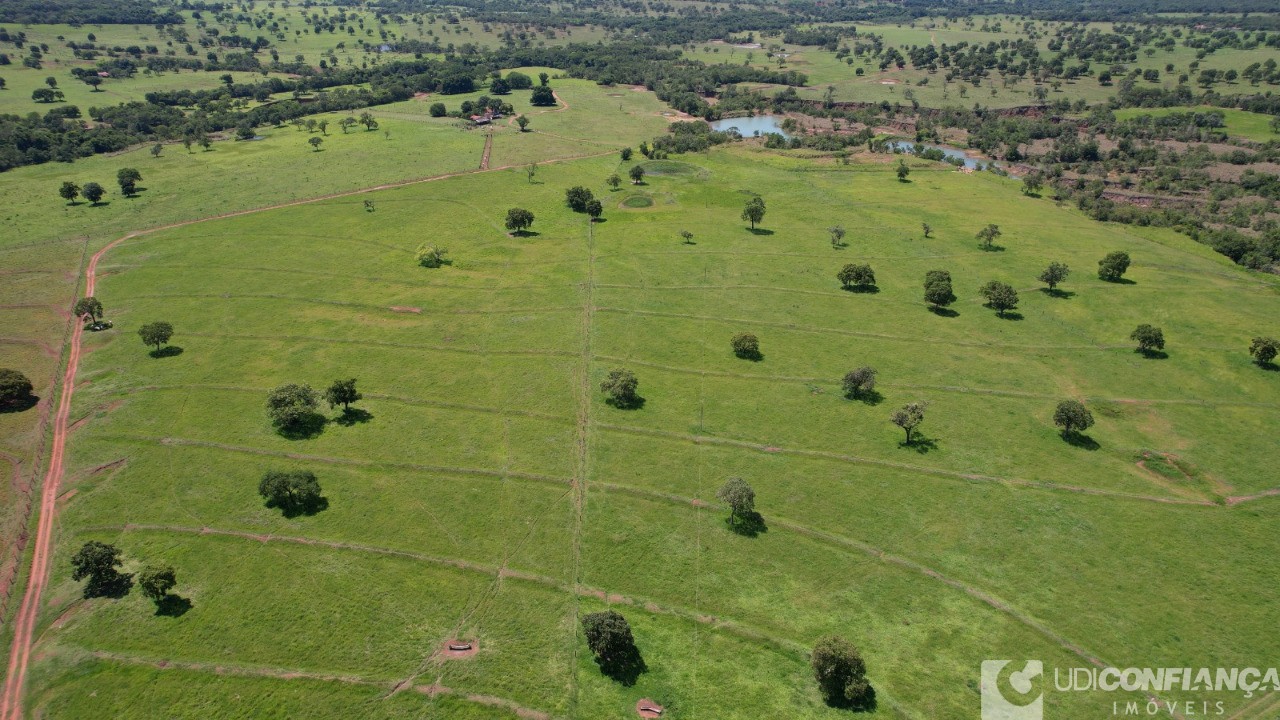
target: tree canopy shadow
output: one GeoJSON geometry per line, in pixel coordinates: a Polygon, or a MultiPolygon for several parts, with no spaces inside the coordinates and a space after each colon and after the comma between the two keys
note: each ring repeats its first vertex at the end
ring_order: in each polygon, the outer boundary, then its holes
{"type": "Polygon", "coordinates": [[[269,508],[277,508],[281,510],[283,517],[290,519],[302,516],[313,516],[328,509],[329,505],[328,499],[322,495],[313,498],[307,497],[282,503],[278,503],[273,500],[268,500],[264,505],[269,508]]]}
{"type": "Polygon", "coordinates": [[[755,235],[760,236],[770,236],[776,234],[773,230],[762,228],[748,228],[749,232],[755,235]]]}
{"type": "Polygon", "coordinates": [[[900,442],[899,447],[913,450],[919,454],[926,454],[938,448],[936,440],[923,435],[917,432],[910,442],[900,442]]]}
{"type": "Polygon", "coordinates": [[[1057,288],[1051,289],[1046,287],[1040,289],[1040,292],[1050,297],[1062,299],[1069,299],[1075,296],[1077,292],[1057,288]]]}
{"type": "Polygon", "coordinates": [[[642,409],[646,403],[646,398],[636,395],[632,400],[626,400],[611,398],[606,398],[606,404],[617,409],[624,410],[637,410],[642,409]]]}
{"type": "Polygon", "coordinates": [[[36,406],[39,401],[39,396],[30,393],[23,397],[9,403],[0,403],[0,414],[22,412],[36,406]]]}
{"type": "Polygon", "coordinates": [[[959,315],[958,311],[949,308],[937,306],[929,306],[929,311],[934,314],[941,317],[952,318],[958,317],[959,315]]]}
{"type": "Polygon", "coordinates": [[[1137,285],[1136,281],[1128,278],[1121,277],[1114,280],[1102,280],[1105,282],[1121,285],[1137,285]]]}
{"type": "Polygon", "coordinates": [[[1166,359],[1170,356],[1168,353],[1162,350],[1152,349],[1144,349],[1140,348],[1134,351],[1147,359],[1157,359],[1161,360],[1166,359]]]}
{"type": "Polygon", "coordinates": [[[997,313],[997,317],[1003,320],[1016,321],[1021,321],[1024,319],[1024,315],[1018,311],[1007,310],[1002,313],[997,313]]]}
{"type": "Polygon", "coordinates": [[[149,354],[152,358],[161,359],[159,358],[175,357],[182,354],[184,350],[181,346],[169,345],[156,350],[152,350],[149,354]]]}
{"type": "Polygon", "coordinates": [[[179,595],[167,594],[156,603],[156,608],[155,615],[167,617],[179,617],[189,611],[193,606],[192,602],[188,599],[179,595]]]}
{"type": "Polygon", "coordinates": [[[100,200],[101,201],[91,202],[89,204],[90,207],[105,207],[110,205],[112,201],[104,201],[100,200]]]}
{"type": "Polygon", "coordinates": [[[860,713],[865,712],[871,712],[877,709],[877,700],[875,688],[868,685],[862,696],[856,700],[849,700],[845,698],[827,698],[826,703],[829,707],[847,710],[860,713]]]}
{"type": "Polygon", "coordinates": [[[529,238],[533,237],[537,237],[541,234],[539,232],[525,229],[527,230],[517,230],[512,232],[511,235],[514,237],[525,237],[529,238]]]}
{"type": "Polygon", "coordinates": [[[347,427],[357,424],[363,424],[372,420],[374,416],[367,410],[360,408],[346,408],[338,417],[333,420],[336,424],[347,427]]]}
{"type": "Polygon", "coordinates": [[[1280,371],[1280,364],[1276,364],[1275,362],[1257,362],[1256,365],[1261,369],[1265,371],[1271,372],[1275,372],[1280,371]]]}
{"type": "Polygon", "coordinates": [[[602,224],[608,222],[608,219],[603,217],[592,218],[591,222],[597,224],[602,224]]]}
{"type": "Polygon", "coordinates": [[[312,439],[323,433],[328,420],[318,413],[310,413],[294,423],[277,428],[277,433],[286,439],[295,440],[312,439]]]}
{"type": "Polygon", "coordinates": [[[760,362],[765,358],[764,354],[757,350],[756,351],[740,352],[735,352],[735,356],[740,359],[756,362],[760,362]]]}
{"type": "Polygon", "coordinates": [[[1071,446],[1091,451],[1095,451],[1101,448],[1100,444],[1091,437],[1082,433],[1081,432],[1066,432],[1062,433],[1062,437],[1065,442],[1071,446]]]}
{"type": "Polygon", "coordinates": [[[880,292],[880,290],[877,285],[864,284],[860,285],[852,285],[844,286],[841,288],[847,292],[859,294],[876,294],[880,292]]]}
{"type": "Polygon", "coordinates": [[[84,588],[82,596],[86,599],[102,597],[113,599],[119,599],[128,595],[133,585],[133,573],[115,573],[114,577],[102,579],[100,583],[91,581],[84,588]]]}
{"type": "Polygon", "coordinates": [[[884,397],[878,390],[872,389],[869,390],[846,394],[845,396],[848,400],[861,402],[872,407],[878,405],[883,401],[884,397]]]}
{"type": "Polygon", "coordinates": [[[1004,252],[1006,249],[1006,247],[1001,245],[996,244],[992,244],[987,246],[980,246],[980,249],[987,252],[1004,252]]]}
{"type": "Polygon", "coordinates": [[[769,530],[760,512],[752,511],[733,518],[727,518],[725,522],[729,529],[740,536],[754,538],[769,530]]]}
{"type": "Polygon", "coordinates": [[[630,687],[635,685],[640,675],[648,671],[647,666],[638,648],[633,646],[619,657],[604,662],[597,657],[596,661],[602,673],[625,687],[630,687]]]}

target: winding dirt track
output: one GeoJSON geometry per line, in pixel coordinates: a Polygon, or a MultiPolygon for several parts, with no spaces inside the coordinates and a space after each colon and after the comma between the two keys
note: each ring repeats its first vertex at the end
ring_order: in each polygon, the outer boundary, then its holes
{"type": "MultiPolygon", "coordinates": [[[[14,620],[14,634],[3,691],[0,695],[0,720],[22,720],[22,694],[33,645],[35,627],[39,612],[40,602],[47,580],[52,547],[52,534],[57,502],[64,473],[64,455],[69,417],[80,355],[83,326],[73,318],[74,327],[68,347],[68,357],[53,427],[51,451],[48,470],[42,483],[39,518],[32,555],[31,568],[22,601],[14,620]]],[[[97,266],[101,258],[113,248],[130,239],[170,229],[290,207],[483,172],[494,172],[511,169],[514,165],[497,168],[450,173],[395,182],[183,221],[129,233],[111,242],[96,252],[86,266],[84,296],[92,296],[95,290],[97,266]]],[[[613,154],[612,150],[607,153],[598,153],[573,157],[551,159],[545,162],[555,163],[613,154]]]]}

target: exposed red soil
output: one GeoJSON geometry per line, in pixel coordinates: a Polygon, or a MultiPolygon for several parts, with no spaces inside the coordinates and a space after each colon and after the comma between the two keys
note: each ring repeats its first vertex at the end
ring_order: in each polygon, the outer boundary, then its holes
{"type": "Polygon", "coordinates": [[[639,716],[643,718],[658,718],[662,715],[664,708],[652,700],[647,698],[643,698],[636,703],[636,711],[639,716]]]}

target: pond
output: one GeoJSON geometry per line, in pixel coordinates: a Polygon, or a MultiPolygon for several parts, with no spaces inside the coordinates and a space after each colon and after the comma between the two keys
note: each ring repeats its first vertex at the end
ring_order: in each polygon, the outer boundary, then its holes
{"type": "MultiPolygon", "coordinates": [[[[919,143],[920,147],[926,149],[935,149],[940,151],[948,158],[962,160],[966,168],[971,169],[991,165],[1005,170],[1005,166],[998,162],[971,155],[964,151],[954,148],[924,143],[919,143]]],[[[900,140],[889,142],[889,148],[906,153],[913,153],[916,143],[900,140]]]]}
{"type": "Polygon", "coordinates": [[[718,131],[726,131],[730,128],[736,128],[741,135],[745,137],[775,133],[787,138],[791,137],[788,133],[782,130],[780,126],[781,119],[772,115],[761,115],[748,117],[730,118],[709,122],[712,129],[718,131]]]}

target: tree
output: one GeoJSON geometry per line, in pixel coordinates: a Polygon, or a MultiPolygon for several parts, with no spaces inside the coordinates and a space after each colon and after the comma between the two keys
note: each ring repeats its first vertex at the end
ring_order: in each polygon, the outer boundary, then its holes
{"type": "Polygon", "coordinates": [[[717,492],[717,498],[729,506],[731,513],[728,521],[731,526],[736,526],[740,520],[748,518],[754,513],[754,504],[755,496],[754,491],[746,481],[737,477],[730,477],[717,492]]]}
{"type": "Polygon", "coordinates": [[[162,154],[163,150],[163,144],[157,143],[151,146],[150,153],[153,158],[157,158],[162,154]]]}
{"type": "Polygon", "coordinates": [[[811,664],[820,690],[827,704],[842,707],[865,708],[870,706],[874,699],[874,691],[866,678],[866,666],[858,650],[853,644],[838,636],[822,637],[816,644],[811,655],[811,664]]]}
{"type": "Polygon", "coordinates": [[[531,121],[523,114],[515,117],[515,122],[519,128],[520,132],[525,132],[527,128],[531,121]]]}
{"type": "Polygon", "coordinates": [[[759,340],[753,333],[742,332],[734,335],[731,339],[731,346],[735,355],[740,358],[747,359],[759,359],[761,355],[759,347],[759,340]]]}
{"type": "Polygon", "coordinates": [[[172,337],[173,333],[173,328],[171,323],[160,321],[144,324],[139,328],[138,333],[144,344],[150,346],[154,345],[156,349],[155,352],[159,353],[162,345],[168,343],[172,337]]]}
{"type": "Polygon", "coordinates": [[[327,136],[327,128],[329,124],[328,119],[322,119],[317,123],[317,127],[319,128],[323,135],[327,136]]]}
{"type": "Polygon", "coordinates": [[[923,234],[926,239],[931,237],[932,228],[930,224],[926,223],[922,223],[923,234]]]}
{"type": "Polygon", "coordinates": [[[339,127],[345,135],[350,128],[359,123],[355,118],[348,116],[342,118],[338,121],[339,127]]]}
{"type": "Polygon", "coordinates": [[[987,301],[986,305],[997,312],[998,316],[1004,317],[1006,312],[1015,308],[1019,301],[1016,290],[1010,285],[996,281],[990,281],[980,289],[980,293],[987,301]]]}
{"type": "Polygon", "coordinates": [[[512,208],[508,210],[505,222],[505,228],[516,233],[523,233],[531,226],[534,221],[535,217],[532,212],[522,208],[512,208]]]}
{"type": "Polygon", "coordinates": [[[903,159],[900,159],[896,171],[896,175],[899,182],[908,182],[908,177],[911,171],[903,159]]]}
{"type": "Polygon", "coordinates": [[[851,399],[870,396],[875,386],[877,371],[869,366],[864,366],[849,372],[842,378],[842,388],[846,397],[851,399]]]}
{"type": "Polygon", "coordinates": [[[254,125],[249,120],[245,120],[236,126],[236,136],[237,140],[245,141],[252,140],[257,137],[254,125]]]}
{"type": "Polygon", "coordinates": [[[82,591],[85,599],[96,597],[117,595],[121,590],[127,591],[132,579],[130,575],[120,573],[117,569],[122,565],[120,550],[114,546],[96,541],[87,541],[71,559],[73,569],[72,578],[76,582],[87,578],[88,582],[82,591]]]}
{"type": "Polygon", "coordinates": [[[379,125],[375,118],[374,118],[370,112],[366,111],[361,113],[358,120],[359,124],[364,125],[367,131],[372,131],[378,129],[379,125]]]}
{"type": "Polygon", "coordinates": [[[315,475],[309,471],[267,471],[259,483],[259,494],[266,499],[266,507],[281,509],[286,517],[293,517],[299,514],[312,514],[325,506],[325,502],[321,494],[321,488],[315,475]]]}
{"type": "Polygon", "coordinates": [[[1249,353],[1254,359],[1257,364],[1261,366],[1266,366],[1270,365],[1280,352],[1280,341],[1267,337],[1253,337],[1249,350],[1249,353]]]}
{"type": "Polygon", "coordinates": [[[1067,278],[1069,274],[1069,270],[1068,265],[1054,261],[1050,263],[1042,272],[1038,277],[1038,280],[1047,284],[1051,293],[1056,290],[1056,286],[1067,278]]]}
{"type": "Polygon", "coordinates": [[[761,223],[766,211],[765,201],[761,197],[757,196],[748,200],[741,214],[741,219],[749,221],[753,231],[757,223],[761,223]]]}
{"type": "Polygon", "coordinates": [[[1113,282],[1118,282],[1123,276],[1127,270],[1130,264],[1130,257],[1126,252],[1120,251],[1113,251],[1099,261],[1098,277],[1104,281],[1113,282]]]}
{"type": "Polygon", "coordinates": [[[847,264],[838,272],[837,277],[843,288],[847,289],[855,287],[860,288],[870,288],[875,286],[876,282],[873,270],[869,264],[847,264]]]}
{"type": "Polygon", "coordinates": [[[91,92],[101,92],[100,87],[103,81],[103,79],[95,74],[93,75],[86,75],[83,79],[84,82],[92,88],[91,92]]]}
{"type": "Polygon", "coordinates": [[[323,142],[323,138],[317,136],[313,136],[308,139],[308,143],[312,146],[313,150],[317,152],[320,150],[320,146],[323,142]]]}
{"type": "Polygon", "coordinates": [[[612,190],[617,190],[621,183],[621,179],[616,173],[611,175],[606,179],[606,183],[609,185],[612,190]]]}
{"type": "Polygon", "coordinates": [[[891,414],[890,420],[905,431],[906,435],[905,444],[910,445],[913,439],[913,435],[916,429],[923,421],[927,404],[922,402],[913,402],[905,405],[891,414]]]}
{"type": "Polygon", "coordinates": [[[694,234],[686,229],[682,229],[679,234],[685,244],[694,244],[693,240],[694,234]]]}
{"type": "Polygon", "coordinates": [[[73,308],[73,316],[84,319],[87,315],[90,322],[96,322],[102,319],[104,311],[102,303],[93,296],[91,296],[80,299],[73,308]]]}
{"type": "Polygon", "coordinates": [[[81,187],[72,181],[64,181],[59,190],[59,194],[63,199],[67,200],[69,204],[74,204],[81,192],[81,187]]]}
{"type": "Polygon", "coordinates": [[[639,185],[642,181],[645,175],[645,169],[640,165],[635,165],[630,168],[629,173],[630,178],[635,185],[639,185]]]}
{"type": "Polygon", "coordinates": [[[534,106],[555,106],[557,103],[553,92],[547,85],[542,85],[537,87],[533,88],[530,98],[530,104],[534,106]]]}
{"type": "Polygon", "coordinates": [[[198,143],[206,152],[210,150],[213,143],[212,138],[206,134],[202,134],[198,141],[198,143]]]}
{"type": "Polygon", "coordinates": [[[1130,339],[1135,341],[1139,344],[1137,350],[1145,354],[1152,354],[1165,348],[1165,340],[1161,329],[1145,323],[1137,326],[1130,336],[1130,339]]]}
{"type": "Polygon", "coordinates": [[[1022,178],[1023,186],[1023,192],[1027,195],[1035,195],[1039,193],[1044,183],[1044,175],[1038,170],[1027,174],[1022,178]]]}
{"type": "Polygon", "coordinates": [[[630,161],[633,155],[633,151],[631,147],[623,147],[620,152],[620,157],[622,161],[626,162],[630,161]]]}
{"type": "Polygon", "coordinates": [[[630,370],[622,369],[616,369],[611,371],[601,384],[600,388],[607,396],[607,402],[615,407],[624,408],[632,407],[638,404],[640,399],[637,393],[638,385],[638,380],[630,370]]]}
{"type": "Polygon", "coordinates": [[[528,183],[532,184],[533,183],[538,170],[538,166],[536,162],[533,162],[526,166],[526,174],[528,183]]]}
{"type": "Polygon", "coordinates": [[[138,575],[138,584],[144,595],[158,604],[166,597],[171,589],[176,586],[176,573],[173,567],[168,565],[152,565],[148,564],[138,575]]]}
{"type": "Polygon", "coordinates": [[[932,270],[927,272],[924,287],[925,291],[924,298],[936,311],[954,302],[956,298],[952,289],[952,280],[949,272],[944,270],[932,270]]]}
{"type": "Polygon", "coordinates": [[[511,88],[507,81],[501,78],[494,78],[490,83],[489,91],[495,95],[506,95],[510,93],[511,88]]]}
{"type": "Polygon", "coordinates": [[[993,224],[989,224],[976,234],[976,238],[980,240],[982,249],[991,250],[994,246],[994,241],[1002,235],[998,225],[993,224]]]}
{"type": "Polygon", "coordinates": [[[443,117],[447,115],[447,109],[443,102],[436,102],[431,105],[429,109],[429,113],[431,117],[443,117]]]}
{"type": "Polygon", "coordinates": [[[1064,438],[1085,431],[1094,424],[1094,419],[1090,411],[1080,402],[1073,400],[1063,400],[1057,406],[1053,418],[1054,423],[1059,427],[1064,438]]]}
{"type": "Polygon", "coordinates": [[[0,407],[20,407],[29,402],[33,388],[31,381],[21,372],[7,368],[0,368],[0,407]]]}
{"type": "Polygon", "coordinates": [[[32,100],[39,103],[52,103],[56,101],[62,101],[65,94],[61,91],[49,88],[38,88],[32,91],[31,96],[32,100]]]}
{"type": "Polygon", "coordinates": [[[336,379],[325,392],[325,398],[331,409],[341,404],[345,412],[349,410],[349,405],[362,399],[362,395],[356,388],[356,378],[346,380],[336,379]]]}
{"type": "Polygon", "coordinates": [[[603,205],[598,199],[592,199],[587,203],[586,212],[593,222],[599,219],[603,212],[603,205]]]}
{"type": "Polygon", "coordinates": [[[594,198],[592,192],[584,187],[580,186],[575,186],[566,190],[566,203],[570,208],[576,212],[585,212],[588,203],[594,198]]]}
{"type": "Polygon", "coordinates": [[[840,224],[827,228],[830,237],[832,248],[840,248],[843,244],[843,239],[846,234],[845,230],[840,224]]]}
{"type": "Polygon", "coordinates": [[[134,168],[122,168],[117,173],[117,181],[123,194],[127,197],[133,196],[136,192],[137,183],[143,179],[139,171],[134,168]]]}
{"type": "Polygon", "coordinates": [[[266,405],[268,416],[277,428],[287,431],[297,430],[311,420],[318,405],[317,393],[308,385],[286,384],[276,388],[269,393],[266,405]]]}
{"type": "Polygon", "coordinates": [[[99,183],[93,182],[88,182],[82,187],[81,194],[93,205],[97,205],[105,194],[105,190],[99,183]]]}
{"type": "Polygon", "coordinates": [[[439,268],[446,264],[447,249],[430,244],[424,244],[418,248],[416,255],[416,259],[421,266],[434,269],[439,268]]]}
{"type": "Polygon", "coordinates": [[[588,645],[603,673],[612,677],[620,675],[629,675],[637,669],[637,664],[643,664],[630,627],[625,617],[613,610],[607,610],[588,614],[582,616],[582,624],[588,645]]]}

